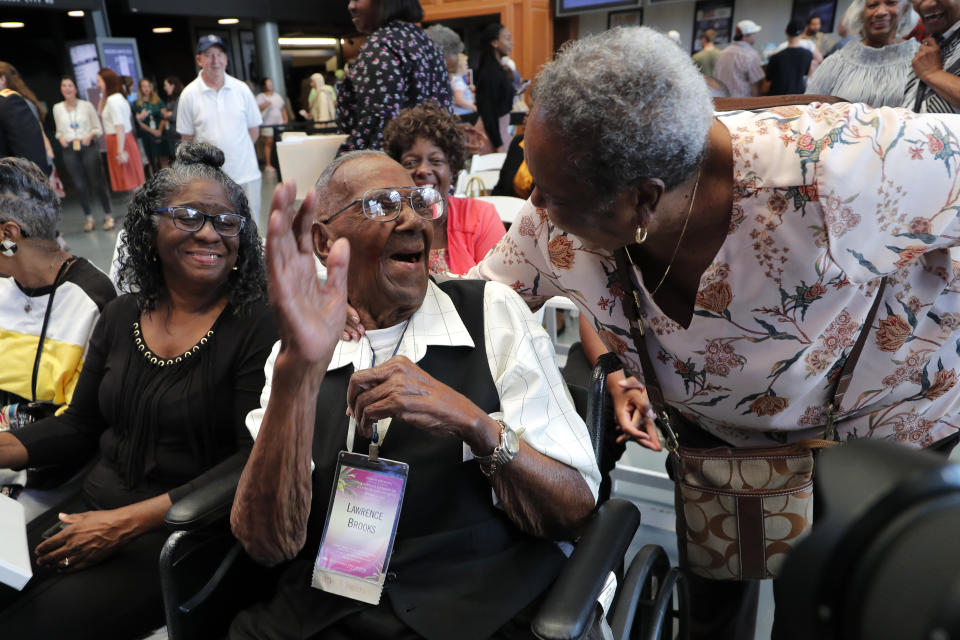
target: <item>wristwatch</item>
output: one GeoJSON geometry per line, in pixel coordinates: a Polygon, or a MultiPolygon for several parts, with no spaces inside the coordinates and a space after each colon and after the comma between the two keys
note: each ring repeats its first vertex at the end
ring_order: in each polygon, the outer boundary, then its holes
{"type": "Polygon", "coordinates": [[[491,477],[503,466],[509,463],[518,455],[520,448],[520,435],[523,431],[517,432],[500,419],[496,420],[500,425],[500,441],[490,455],[476,457],[482,471],[487,477],[491,477]]]}

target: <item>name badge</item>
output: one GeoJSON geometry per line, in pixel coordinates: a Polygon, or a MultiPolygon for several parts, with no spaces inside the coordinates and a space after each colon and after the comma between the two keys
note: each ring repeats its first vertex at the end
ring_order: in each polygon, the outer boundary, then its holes
{"type": "Polygon", "coordinates": [[[81,143],[79,139],[74,139],[72,143],[72,147],[74,151],[80,151],[81,147],[81,143]]]}
{"type": "Polygon", "coordinates": [[[391,556],[409,469],[406,463],[341,451],[320,546],[313,572],[311,587],[374,605],[379,603],[391,556]]]}

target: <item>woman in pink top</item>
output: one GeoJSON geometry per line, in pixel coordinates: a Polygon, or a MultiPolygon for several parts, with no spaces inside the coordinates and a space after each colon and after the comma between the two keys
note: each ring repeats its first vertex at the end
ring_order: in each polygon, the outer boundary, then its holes
{"type": "Polygon", "coordinates": [[[505,233],[505,228],[494,206],[481,200],[449,196],[451,184],[463,167],[466,152],[462,133],[457,117],[433,103],[427,103],[401,111],[384,129],[384,150],[403,165],[418,186],[431,185],[447,197],[447,214],[434,222],[435,230],[430,255],[430,273],[448,272],[462,274],[478,263],[505,233]]]}

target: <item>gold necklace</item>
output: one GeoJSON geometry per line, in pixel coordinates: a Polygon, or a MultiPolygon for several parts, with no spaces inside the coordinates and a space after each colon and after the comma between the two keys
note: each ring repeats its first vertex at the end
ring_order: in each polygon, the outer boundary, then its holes
{"type": "MultiPolygon", "coordinates": [[[[671,258],[661,278],[656,286],[650,293],[650,297],[653,298],[658,290],[664,283],[676,258],[692,213],[692,210],[695,200],[702,171],[702,163],[701,163],[697,176],[691,197],[691,199],[678,242],[675,247],[671,258]]],[[[627,254],[629,258],[629,252],[627,254]]],[[[631,263],[633,262],[631,257],[631,263]]]]}

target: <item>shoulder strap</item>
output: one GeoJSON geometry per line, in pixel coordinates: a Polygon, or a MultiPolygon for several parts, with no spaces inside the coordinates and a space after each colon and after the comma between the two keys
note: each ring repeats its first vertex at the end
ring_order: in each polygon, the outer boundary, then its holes
{"type": "Polygon", "coordinates": [[[851,350],[846,356],[836,381],[830,405],[828,406],[827,423],[824,437],[828,440],[833,440],[835,433],[835,413],[840,409],[842,401],[851,381],[854,368],[860,356],[883,296],[887,282],[887,275],[881,279],[871,308],[861,328],[856,342],[851,350]]]}
{"type": "Polygon", "coordinates": [[[623,308],[640,362],[647,394],[661,424],[667,433],[667,446],[671,451],[675,451],[678,444],[670,422],[666,404],[655,369],[650,359],[645,340],[645,335],[640,318],[640,304],[639,295],[630,273],[628,265],[628,256],[625,248],[621,248],[615,251],[615,256],[621,288],[624,292],[622,299],[623,308]]]}
{"type": "Polygon", "coordinates": [[[77,257],[70,257],[61,264],[54,281],[53,288],[50,293],[39,337],[32,374],[31,385],[31,401],[37,402],[36,392],[38,372],[43,350],[45,339],[56,291],[60,284],[63,277],[70,265],[76,261],[77,257]]]}

